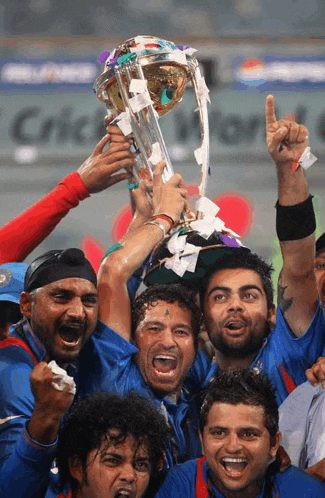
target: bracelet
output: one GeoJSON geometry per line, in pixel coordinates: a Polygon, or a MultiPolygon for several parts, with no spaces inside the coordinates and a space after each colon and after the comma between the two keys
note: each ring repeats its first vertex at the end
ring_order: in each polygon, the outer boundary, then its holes
{"type": "Polygon", "coordinates": [[[175,223],[175,222],[172,217],[164,213],[160,213],[151,217],[152,220],[159,218],[163,219],[169,223],[171,230],[174,227],[175,223]]]}
{"type": "Polygon", "coordinates": [[[127,183],[127,187],[129,190],[133,190],[139,187],[140,183],[141,182],[137,182],[133,183],[127,183]]]}
{"type": "Polygon", "coordinates": [[[277,200],[276,207],[277,212],[276,217],[276,229],[277,235],[280,241],[299,240],[311,235],[316,230],[316,222],[312,199],[311,194],[306,200],[301,203],[291,206],[281,206],[277,200]]]}
{"type": "Polygon", "coordinates": [[[122,244],[119,242],[117,242],[117,243],[107,250],[104,255],[102,259],[102,261],[111,253],[122,247],[122,244]]]}
{"type": "Polygon", "coordinates": [[[165,227],[160,223],[154,220],[151,220],[144,223],[143,226],[148,225],[154,225],[161,229],[161,230],[163,234],[163,238],[165,238],[166,234],[165,227]]]}

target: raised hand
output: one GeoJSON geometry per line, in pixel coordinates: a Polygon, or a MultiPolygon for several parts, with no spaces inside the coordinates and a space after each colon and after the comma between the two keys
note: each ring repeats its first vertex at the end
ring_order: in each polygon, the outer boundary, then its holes
{"type": "Polygon", "coordinates": [[[36,364],[30,376],[31,390],[35,399],[35,408],[28,425],[28,431],[31,437],[42,444],[47,444],[51,443],[55,440],[59,428],[60,422],[64,414],[72,404],[74,397],[69,391],[68,386],[65,390],[60,391],[53,387],[52,383],[54,379],[54,375],[45,361],[36,364]]]}
{"type": "Polygon", "coordinates": [[[108,134],[102,138],[86,161],[82,164],[78,170],[79,175],[86,187],[89,193],[96,193],[104,190],[110,186],[125,179],[131,178],[131,171],[135,163],[135,156],[129,150],[131,143],[126,137],[122,136],[120,142],[112,141],[112,135],[108,134]],[[108,148],[104,150],[105,146],[111,142],[108,148]],[[125,172],[118,172],[122,169],[125,169],[125,172]]]}
{"type": "Polygon", "coordinates": [[[306,127],[295,122],[287,120],[277,120],[275,115],[274,104],[274,99],[273,95],[268,95],[266,99],[265,109],[266,127],[266,139],[268,151],[275,162],[279,165],[288,162],[298,162],[302,155],[305,149],[309,145],[308,136],[308,131],[306,127]]]}
{"type": "Polygon", "coordinates": [[[170,216],[176,223],[179,220],[184,210],[188,216],[191,217],[191,210],[187,195],[187,190],[181,175],[175,174],[165,183],[163,183],[162,176],[162,172],[165,166],[165,161],[160,161],[155,167],[153,179],[153,196],[152,200],[153,204],[153,215],[164,213],[170,216]]]}

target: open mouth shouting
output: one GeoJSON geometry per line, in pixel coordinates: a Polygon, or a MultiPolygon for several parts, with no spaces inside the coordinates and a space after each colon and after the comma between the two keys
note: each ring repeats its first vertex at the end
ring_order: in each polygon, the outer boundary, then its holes
{"type": "Polygon", "coordinates": [[[120,498],[127,497],[132,498],[135,496],[134,492],[130,489],[123,488],[116,491],[114,495],[114,498],[120,498]]]}
{"type": "Polygon", "coordinates": [[[224,468],[227,475],[231,478],[241,478],[244,471],[248,463],[246,459],[245,458],[231,457],[224,457],[226,458],[222,458],[221,463],[224,468]]]}
{"type": "Polygon", "coordinates": [[[240,319],[232,318],[225,323],[225,327],[227,330],[228,334],[234,336],[241,335],[244,331],[246,324],[245,320],[240,319]]]}
{"type": "Polygon", "coordinates": [[[59,328],[58,331],[61,343],[63,343],[65,347],[70,348],[74,348],[78,346],[82,341],[85,335],[86,328],[86,324],[83,322],[79,323],[62,324],[59,328]]]}
{"type": "Polygon", "coordinates": [[[173,375],[176,369],[178,364],[178,360],[176,356],[175,355],[167,354],[159,354],[154,356],[152,363],[154,369],[160,377],[161,374],[162,376],[167,375],[173,375]]]}

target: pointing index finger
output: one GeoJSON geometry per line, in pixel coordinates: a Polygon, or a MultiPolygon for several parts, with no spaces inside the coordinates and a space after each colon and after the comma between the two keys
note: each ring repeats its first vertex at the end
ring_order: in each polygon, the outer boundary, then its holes
{"type": "Polygon", "coordinates": [[[277,121],[275,114],[274,105],[274,96],[270,94],[270,95],[267,96],[265,104],[265,110],[266,126],[276,123],[277,121]]]}

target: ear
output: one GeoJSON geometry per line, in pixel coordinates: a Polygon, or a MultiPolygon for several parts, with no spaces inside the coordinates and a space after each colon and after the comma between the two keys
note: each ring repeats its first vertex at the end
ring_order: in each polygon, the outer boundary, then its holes
{"type": "Polygon", "coordinates": [[[27,292],[23,291],[20,296],[20,310],[23,315],[29,318],[31,317],[32,303],[33,298],[32,294],[27,292]]]}
{"type": "Polygon", "coordinates": [[[275,304],[272,304],[271,308],[268,313],[268,321],[271,327],[271,329],[275,326],[276,318],[276,308],[275,304]]]}
{"type": "Polygon", "coordinates": [[[84,479],[83,467],[81,462],[78,456],[73,456],[75,457],[70,457],[68,460],[69,470],[72,477],[80,484],[82,484],[84,479]]]}
{"type": "Polygon", "coordinates": [[[275,434],[275,439],[274,444],[270,449],[270,454],[272,458],[275,458],[280,445],[282,440],[282,435],[280,431],[277,431],[276,436],[275,434]]]}
{"type": "Polygon", "coordinates": [[[203,436],[200,429],[199,432],[199,436],[201,444],[201,451],[203,456],[205,456],[204,445],[203,438],[203,436]]]}

